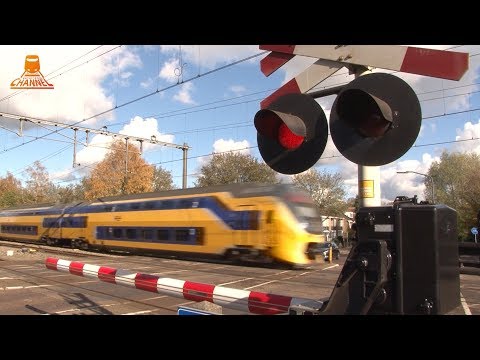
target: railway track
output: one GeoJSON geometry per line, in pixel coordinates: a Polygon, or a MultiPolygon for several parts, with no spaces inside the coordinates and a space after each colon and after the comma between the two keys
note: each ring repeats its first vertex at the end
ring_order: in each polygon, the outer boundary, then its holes
{"type": "Polygon", "coordinates": [[[88,251],[78,249],[74,249],[65,247],[55,247],[49,246],[30,243],[8,241],[0,240],[0,246],[17,249],[25,249],[25,252],[39,252],[49,254],[62,255],[76,257],[94,256],[95,257],[119,257],[123,255],[117,254],[111,254],[88,251]]]}

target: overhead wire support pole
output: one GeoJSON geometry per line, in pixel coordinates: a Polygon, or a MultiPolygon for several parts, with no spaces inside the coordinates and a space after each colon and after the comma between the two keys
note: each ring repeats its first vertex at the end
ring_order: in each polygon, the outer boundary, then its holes
{"type": "Polygon", "coordinates": [[[186,170],[187,168],[186,163],[187,159],[186,156],[187,152],[190,148],[186,143],[178,144],[170,143],[156,140],[155,134],[148,138],[136,137],[129,135],[122,134],[109,131],[104,127],[101,129],[97,129],[85,127],[71,125],[63,123],[46,120],[37,119],[8,113],[0,112],[0,118],[2,118],[20,121],[20,132],[19,136],[22,136],[23,122],[27,121],[33,124],[38,124],[57,127],[79,131],[84,131],[86,134],[86,147],[88,144],[88,135],[91,133],[114,137],[128,140],[139,141],[141,145],[141,152],[143,149],[143,142],[147,142],[152,144],[164,146],[183,150],[184,155],[183,176],[183,185],[186,189],[186,177],[187,175],[186,170]]]}
{"type": "Polygon", "coordinates": [[[74,137],[73,150],[73,168],[75,168],[77,164],[76,159],[76,155],[77,137],[77,129],[75,128],[73,129],[74,133],[74,137]]]}
{"type": "Polygon", "coordinates": [[[188,147],[186,143],[184,143],[183,151],[183,173],[182,184],[182,188],[185,189],[187,188],[187,157],[188,147]]]}

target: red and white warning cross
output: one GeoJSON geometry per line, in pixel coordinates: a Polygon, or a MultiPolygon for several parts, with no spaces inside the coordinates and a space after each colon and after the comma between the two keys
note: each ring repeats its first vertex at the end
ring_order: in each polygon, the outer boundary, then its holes
{"type": "Polygon", "coordinates": [[[261,102],[261,109],[265,108],[279,96],[289,93],[304,93],[320,83],[344,66],[349,64],[367,66],[451,80],[459,80],[468,69],[468,53],[393,45],[259,45],[260,49],[272,51],[260,63],[262,73],[266,76],[270,75],[286,63],[296,55],[319,58],[319,60],[280,88],[261,102]]]}
{"type": "Polygon", "coordinates": [[[162,278],[149,274],[135,273],[125,270],[88,264],[49,257],[44,263],[48,269],[65,272],[75,275],[92,278],[111,283],[180,298],[197,302],[206,301],[229,308],[255,314],[270,315],[288,313],[290,306],[313,301],[312,299],[297,298],[286,296],[231,288],[168,278],[162,278]]]}

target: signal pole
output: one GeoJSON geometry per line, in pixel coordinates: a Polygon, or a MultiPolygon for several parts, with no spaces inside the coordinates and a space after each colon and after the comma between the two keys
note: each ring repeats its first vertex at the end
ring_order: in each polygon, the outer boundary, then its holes
{"type": "MultiPolygon", "coordinates": [[[[362,207],[381,206],[380,174],[380,166],[369,166],[357,165],[358,173],[358,184],[359,206],[362,207]]],[[[352,66],[352,70],[354,73],[356,78],[371,72],[368,67],[360,66],[352,66]]]]}

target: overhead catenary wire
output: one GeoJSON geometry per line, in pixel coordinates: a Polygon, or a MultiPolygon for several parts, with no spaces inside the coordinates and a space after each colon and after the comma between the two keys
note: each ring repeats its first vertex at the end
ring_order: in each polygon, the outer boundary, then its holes
{"type": "MultiPolygon", "coordinates": [[[[449,113],[439,114],[426,117],[423,117],[422,120],[431,119],[445,116],[458,114],[476,111],[480,110],[480,108],[476,108],[474,109],[465,110],[449,113]]],[[[159,164],[175,162],[181,161],[184,159],[177,159],[151,164],[152,165],[159,165],[159,164]]],[[[212,129],[223,129],[228,128],[223,126],[219,126],[217,127],[211,127],[205,128],[205,131],[208,131],[212,129]]],[[[98,145],[88,145],[92,147],[108,149],[111,147],[98,145]]],[[[203,155],[189,157],[186,159],[194,159],[200,157],[204,157],[212,154],[205,154],[203,155]]],[[[66,141],[51,139],[44,139],[55,141],[64,142],[66,141]]],[[[60,151],[56,151],[54,156],[63,153],[60,151]]],[[[197,131],[201,131],[202,128],[191,130],[192,132],[197,131]]],[[[244,150],[252,148],[256,148],[256,145],[251,147],[239,150],[244,150]]],[[[332,156],[327,158],[336,157],[341,157],[341,155],[336,156],[332,156]]],[[[246,127],[250,125],[245,124],[240,126],[246,127]]],[[[17,174],[23,172],[24,170],[14,173],[17,174]]],[[[444,142],[447,143],[453,143],[456,141],[444,142]]],[[[66,150],[70,145],[62,149],[66,150]]],[[[429,144],[424,144],[423,146],[429,146],[429,144]]],[[[462,94],[457,94],[455,96],[464,95],[462,94]]],[[[468,87],[475,84],[469,84],[468,87]]],[[[328,157],[323,157],[319,160],[326,158],[328,157]]],[[[78,170],[82,170],[81,166],[78,170]]],[[[432,143],[433,146],[437,143],[432,143]]],[[[427,101],[431,99],[429,99],[422,101],[427,101]]],[[[23,168],[25,169],[29,167],[29,166],[23,168]]],[[[236,128],[234,127],[227,127],[230,128],[236,128]]],[[[470,140],[476,140],[474,139],[467,139],[470,140]]],[[[237,150],[230,150],[233,151],[239,151],[237,150]]],[[[417,145],[418,148],[421,145],[417,145]]],[[[76,179],[70,180],[75,181],[76,179]]],[[[175,132],[171,134],[176,134],[175,132]]],[[[49,158],[49,156],[46,157],[49,158]]]]}
{"type": "MultiPolygon", "coordinates": [[[[98,116],[103,115],[107,113],[117,109],[131,104],[156,94],[162,92],[198,78],[211,74],[224,69],[252,59],[268,52],[269,51],[263,51],[263,52],[256,54],[250,56],[236,61],[212,70],[198,76],[187,79],[182,82],[184,83],[179,83],[168,86],[162,89],[158,89],[155,91],[119,105],[101,112],[94,115],[71,124],[68,126],[74,126],[82,123],[98,116]]],[[[57,133],[65,129],[60,129],[51,132],[42,136],[37,139],[33,139],[27,142],[5,149],[3,151],[0,155],[12,150],[30,143],[55,133],[57,133]]]]}
{"type": "MultiPolygon", "coordinates": [[[[225,105],[228,106],[232,106],[240,104],[250,102],[255,101],[257,100],[249,100],[249,101],[233,104],[225,105]]],[[[465,95],[468,95],[477,92],[473,92],[471,93],[459,94],[451,95],[450,97],[465,95]]],[[[476,84],[467,84],[469,85],[464,85],[456,87],[455,88],[465,87],[468,86],[472,86],[476,84]]],[[[443,91],[441,90],[436,90],[434,91],[424,92],[427,93],[438,91],[443,91]]],[[[434,99],[425,99],[427,100],[422,100],[425,101],[436,100],[434,99]]],[[[474,111],[475,109],[471,110],[468,110],[462,112],[474,111]]],[[[200,109],[202,110],[197,110],[200,111],[205,111],[205,109],[200,109]]],[[[471,56],[475,56],[480,54],[473,54],[475,55],[471,55],[471,56]]],[[[450,88],[448,89],[443,89],[445,90],[449,90],[450,88]]],[[[247,95],[243,95],[243,97],[245,96],[249,96],[247,95]]],[[[457,46],[456,47],[460,47],[461,45],[457,46]]],[[[437,116],[432,116],[435,117],[439,117],[437,116]]],[[[438,98],[436,99],[440,99],[442,98],[438,98]]],[[[455,47],[451,47],[454,48],[456,48],[455,47]]],[[[220,129],[222,128],[221,126],[220,129]]],[[[267,89],[266,91],[268,91],[267,89]]],[[[421,94],[420,92],[419,94],[421,94]]],[[[216,106],[215,108],[217,108],[216,106]]],[[[445,113],[444,115],[446,115],[445,113]]],[[[431,118],[430,116],[429,118],[431,118]]],[[[225,128],[224,126],[223,128],[225,128]]],[[[38,139],[37,137],[36,139],[38,139]]],[[[54,140],[53,138],[52,140],[54,140]]],[[[22,145],[24,145],[23,143],[22,145]]]]}

